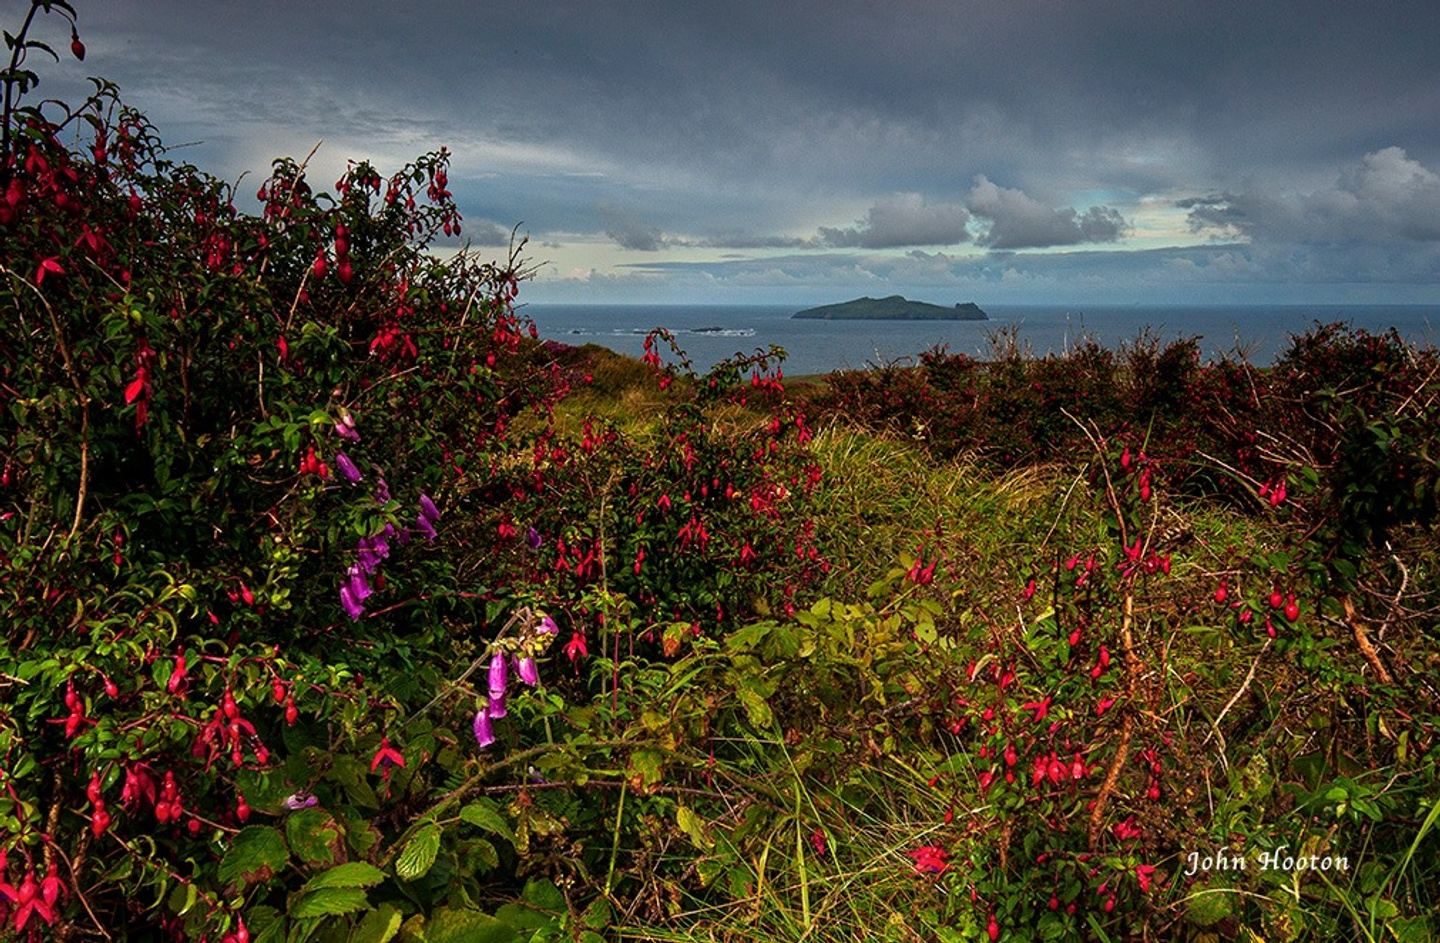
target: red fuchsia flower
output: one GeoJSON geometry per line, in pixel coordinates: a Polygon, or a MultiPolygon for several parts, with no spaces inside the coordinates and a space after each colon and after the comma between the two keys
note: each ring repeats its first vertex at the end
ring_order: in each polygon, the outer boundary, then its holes
{"type": "Polygon", "coordinates": [[[1147,864],[1141,864],[1136,866],[1135,871],[1140,888],[1143,893],[1148,893],[1150,889],[1153,876],[1156,870],[1156,866],[1147,864]]]}
{"type": "Polygon", "coordinates": [[[403,755],[391,746],[386,736],[382,736],[380,745],[372,758],[370,769],[372,773],[378,770],[383,771],[383,776],[388,779],[392,767],[404,767],[405,763],[403,755]]]}
{"type": "Polygon", "coordinates": [[[906,853],[914,862],[913,866],[915,874],[940,874],[948,870],[948,851],[941,846],[935,845],[918,847],[906,853]]]}
{"type": "Polygon", "coordinates": [[[1142,830],[1137,827],[1135,823],[1135,818],[1132,814],[1122,821],[1113,826],[1112,831],[1117,839],[1126,841],[1140,838],[1142,835],[1142,830]]]}
{"type": "Polygon", "coordinates": [[[1286,596],[1286,603],[1284,609],[1284,615],[1287,620],[1292,622],[1298,619],[1300,614],[1300,608],[1293,594],[1286,596]]]}
{"type": "Polygon", "coordinates": [[[345,453],[337,451],[335,455],[335,463],[342,475],[348,482],[355,483],[361,481],[363,476],[358,468],[354,463],[345,453]]]}
{"type": "Polygon", "coordinates": [[[1228,590],[1227,583],[1222,580],[1215,591],[1214,596],[1215,603],[1225,603],[1228,597],[1228,590]]]}
{"type": "Polygon", "coordinates": [[[565,653],[572,663],[583,657],[588,657],[588,649],[585,637],[580,631],[574,630],[571,638],[566,644],[564,648],[565,653]]]}
{"type": "Polygon", "coordinates": [[[508,686],[508,665],[506,656],[497,650],[492,656],[488,670],[488,683],[489,705],[487,709],[490,717],[497,719],[505,717],[507,713],[505,703],[506,694],[508,686]]]}
{"type": "Polygon", "coordinates": [[[538,666],[534,657],[526,655],[520,658],[517,663],[517,672],[522,682],[531,687],[537,686],[539,682],[538,666]]]}
{"type": "Polygon", "coordinates": [[[54,275],[59,276],[65,274],[65,270],[60,264],[58,256],[45,258],[41,261],[38,266],[35,277],[35,284],[40,287],[48,275],[54,275]]]}
{"type": "Polygon", "coordinates": [[[1276,507],[1285,500],[1287,494],[1285,481],[1282,478],[1276,486],[1271,490],[1269,497],[1269,503],[1271,507],[1276,507]]]}
{"type": "Polygon", "coordinates": [[[1101,718],[1116,702],[1116,698],[1112,697],[1104,697],[1098,703],[1096,709],[1096,716],[1101,718]]]}
{"type": "Polygon", "coordinates": [[[1108,668],[1110,661],[1110,656],[1107,647],[1102,644],[1099,649],[1099,653],[1096,665],[1092,669],[1090,674],[1093,679],[1098,679],[1108,668]]]}
{"type": "Polygon", "coordinates": [[[1037,723],[1042,721],[1048,716],[1048,712],[1053,702],[1053,696],[1048,695],[1040,701],[1029,702],[1022,705],[1022,709],[1031,711],[1033,715],[1033,721],[1037,723]]]}
{"type": "Polygon", "coordinates": [[[187,680],[187,670],[185,654],[181,652],[176,654],[172,671],[167,683],[167,692],[173,695],[181,692],[187,680]]]}
{"type": "Polygon", "coordinates": [[[472,726],[477,745],[481,749],[485,749],[496,742],[488,706],[476,711],[472,726]]]}
{"type": "Polygon", "coordinates": [[[817,856],[825,857],[828,852],[828,846],[826,836],[822,829],[816,828],[809,837],[809,841],[817,856]]]}
{"type": "Polygon", "coordinates": [[[1037,587],[1036,581],[1032,576],[1028,581],[1022,593],[1022,598],[1027,601],[1034,597],[1037,587]]]}

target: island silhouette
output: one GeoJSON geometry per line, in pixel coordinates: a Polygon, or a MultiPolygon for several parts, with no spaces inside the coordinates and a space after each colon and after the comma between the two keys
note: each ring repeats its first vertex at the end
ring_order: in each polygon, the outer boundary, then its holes
{"type": "Polygon", "coordinates": [[[809,308],[792,315],[793,319],[854,320],[958,320],[973,321],[988,320],[988,315],[973,302],[960,303],[950,307],[906,299],[898,294],[882,298],[863,297],[846,302],[809,308]]]}

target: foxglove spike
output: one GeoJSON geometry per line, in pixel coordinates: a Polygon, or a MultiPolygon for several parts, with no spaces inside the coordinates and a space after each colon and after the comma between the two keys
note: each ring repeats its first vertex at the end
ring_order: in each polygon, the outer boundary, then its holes
{"type": "Polygon", "coordinates": [[[517,666],[518,674],[522,682],[531,687],[537,686],[539,682],[538,667],[534,658],[530,656],[525,656],[519,659],[517,666]]]}

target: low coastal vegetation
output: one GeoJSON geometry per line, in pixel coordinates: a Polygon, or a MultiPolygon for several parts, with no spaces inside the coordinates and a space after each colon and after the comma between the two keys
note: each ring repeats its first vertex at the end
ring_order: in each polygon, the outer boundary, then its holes
{"type": "Polygon", "coordinates": [[[543,339],[523,315],[521,246],[499,263],[426,251],[436,235],[463,232],[442,151],[394,171],[356,162],[327,191],[296,161],[278,160],[245,213],[232,187],[170,157],[152,127],[103,83],[73,107],[27,105],[32,79],[19,55],[8,73],[0,173],[0,595],[0,939],[260,941],[941,940],[1432,940],[1438,927],[1440,606],[1440,355],[1396,337],[1319,324],[1264,367],[1142,337],[1116,352],[1091,344],[1037,358],[1001,334],[986,361],[933,350],[913,362],[788,382],[779,350],[755,351],[696,374],[663,330],[649,336],[641,361],[543,339]]]}

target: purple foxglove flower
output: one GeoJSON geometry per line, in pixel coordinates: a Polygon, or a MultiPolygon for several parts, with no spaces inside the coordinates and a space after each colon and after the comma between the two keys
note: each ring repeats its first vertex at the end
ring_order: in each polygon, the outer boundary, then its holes
{"type": "Polygon", "coordinates": [[[360,436],[356,430],[354,418],[348,411],[342,409],[339,418],[334,427],[336,434],[342,438],[356,442],[360,441],[360,436]]]}
{"type": "Polygon", "coordinates": [[[379,478],[377,484],[375,495],[377,502],[383,505],[391,500],[392,497],[387,484],[383,478],[379,478]]]}
{"type": "Polygon", "coordinates": [[[349,457],[342,452],[337,451],[335,455],[335,463],[341,473],[349,482],[354,483],[359,482],[363,477],[359,469],[349,457]]]}
{"type": "Polygon", "coordinates": [[[528,528],[526,540],[529,547],[532,551],[538,551],[542,543],[542,538],[540,533],[534,526],[528,528]]]}
{"type": "Polygon", "coordinates": [[[506,700],[504,692],[502,690],[497,697],[494,693],[490,696],[486,710],[489,716],[493,719],[500,719],[507,716],[506,700]]]}
{"type": "Polygon", "coordinates": [[[381,559],[379,555],[369,548],[365,547],[359,551],[356,566],[366,574],[373,573],[379,566],[381,559]]]}
{"type": "Polygon", "coordinates": [[[423,512],[417,516],[416,527],[427,539],[432,541],[436,538],[437,534],[432,522],[424,516],[423,512]]]}
{"type": "Polygon", "coordinates": [[[484,749],[496,742],[496,738],[493,732],[490,715],[487,709],[482,709],[476,712],[473,723],[473,732],[480,749],[484,749]]]}
{"type": "Polygon", "coordinates": [[[503,698],[508,687],[508,660],[504,654],[497,651],[492,656],[488,669],[488,691],[491,698],[503,698]]]}
{"type": "Polygon", "coordinates": [[[559,634],[558,626],[551,616],[545,615],[538,624],[537,630],[540,634],[554,636],[559,634]]]}
{"type": "Polygon", "coordinates": [[[399,546],[403,546],[407,545],[411,538],[411,533],[409,528],[401,527],[394,535],[394,539],[399,546]]]}
{"type": "Polygon", "coordinates": [[[530,656],[524,656],[517,662],[517,669],[520,679],[527,685],[533,687],[537,686],[539,682],[538,667],[534,658],[530,656]]]}
{"type": "Polygon", "coordinates": [[[352,621],[358,621],[364,613],[362,604],[354,596],[348,583],[340,587],[340,601],[345,612],[352,621]]]}
{"type": "Polygon", "coordinates": [[[318,804],[319,800],[315,795],[301,791],[293,794],[285,798],[281,803],[287,810],[294,811],[312,807],[318,804]]]}
{"type": "Polygon", "coordinates": [[[440,516],[438,509],[431,498],[422,492],[419,498],[421,510],[421,514],[433,524],[440,516]]]}
{"type": "Polygon", "coordinates": [[[366,578],[365,574],[357,564],[350,568],[348,585],[352,598],[358,603],[362,603],[374,592],[366,578]]]}

